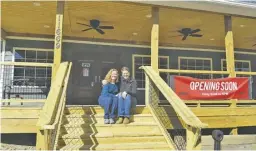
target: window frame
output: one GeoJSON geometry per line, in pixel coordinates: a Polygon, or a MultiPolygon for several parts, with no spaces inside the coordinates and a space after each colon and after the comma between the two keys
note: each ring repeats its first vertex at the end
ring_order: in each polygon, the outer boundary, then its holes
{"type": "MultiPolygon", "coordinates": [[[[15,56],[16,50],[31,51],[44,51],[53,52],[53,58],[54,56],[54,50],[52,49],[36,48],[19,47],[18,47],[13,47],[12,52],[13,56],[12,54],[12,62],[15,62],[15,56]]],[[[18,86],[13,84],[13,82],[12,83],[12,87],[19,88],[38,88],[41,86],[35,86],[37,85],[33,86],[18,86]]],[[[11,72],[12,76],[11,80],[13,81],[14,79],[14,66],[12,66],[11,72]]],[[[35,63],[33,62],[28,62],[31,63],[35,63]]],[[[54,57],[53,60],[54,62],[54,57]]],[[[36,75],[36,72],[35,73],[36,75]]]]}
{"type": "MultiPolygon", "coordinates": [[[[151,55],[145,55],[137,54],[133,54],[132,57],[132,76],[135,80],[135,58],[138,57],[146,57],[150,58],[151,61],[151,55]]],[[[170,65],[169,61],[170,62],[169,60],[169,56],[166,56],[162,55],[157,57],[162,58],[166,58],[167,60],[167,68],[168,70],[170,65]]],[[[167,74],[167,82],[169,82],[169,73],[165,73],[167,74]]],[[[138,88],[137,86],[137,90],[145,90],[145,88],[138,88]]]]}
{"type": "MultiPolygon", "coordinates": [[[[212,62],[213,59],[212,58],[198,57],[190,57],[182,56],[178,56],[178,69],[181,70],[181,59],[185,59],[190,60],[188,59],[193,60],[209,60],[210,62],[210,70],[208,71],[212,71],[213,69],[213,60],[212,62]]],[[[213,74],[209,74],[212,80],[213,77],[213,74]]],[[[206,69],[205,71],[207,71],[206,69]]],[[[180,73],[179,74],[180,76],[180,73]]]]}
{"type": "MultiPolygon", "coordinates": [[[[235,64],[237,62],[248,63],[249,65],[249,71],[247,72],[251,72],[252,71],[251,66],[251,60],[234,60],[235,64]]],[[[224,61],[226,61],[226,59],[221,59],[221,71],[226,71],[228,70],[224,70],[224,61]]],[[[224,77],[224,75],[221,76],[224,77]]],[[[249,77],[251,77],[250,75],[249,77]]],[[[236,70],[236,67],[235,68],[236,70]]]]}

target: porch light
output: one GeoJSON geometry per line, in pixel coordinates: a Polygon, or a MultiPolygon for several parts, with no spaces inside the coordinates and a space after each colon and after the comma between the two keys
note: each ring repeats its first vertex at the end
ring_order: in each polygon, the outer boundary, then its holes
{"type": "Polygon", "coordinates": [[[145,16],[148,18],[151,18],[152,16],[153,15],[149,14],[145,16]]]}
{"type": "Polygon", "coordinates": [[[209,40],[213,41],[216,39],[212,38],[209,40]]]}
{"type": "Polygon", "coordinates": [[[135,32],[134,31],[133,35],[136,36],[139,34],[135,32]]]}
{"type": "Polygon", "coordinates": [[[245,27],[245,25],[240,25],[241,28],[245,27]]]}
{"type": "Polygon", "coordinates": [[[38,2],[34,2],[33,5],[35,6],[39,6],[42,5],[38,2]]]}
{"type": "Polygon", "coordinates": [[[48,25],[44,25],[44,28],[50,28],[50,26],[48,25]]]}

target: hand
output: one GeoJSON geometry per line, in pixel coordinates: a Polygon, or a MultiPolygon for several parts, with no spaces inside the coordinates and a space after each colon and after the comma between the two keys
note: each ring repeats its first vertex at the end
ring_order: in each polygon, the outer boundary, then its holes
{"type": "Polygon", "coordinates": [[[119,97],[120,93],[116,94],[115,96],[119,97]]]}
{"type": "Polygon", "coordinates": [[[106,85],[108,82],[107,80],[102,80],[102,86],[106,85]]]}
{"type": "Polygon", "coordinates": [[[123,91],[121,95],[123,99],[125,99],[127,95],[127,92],[125,90],[124,93],[123,91]]]}

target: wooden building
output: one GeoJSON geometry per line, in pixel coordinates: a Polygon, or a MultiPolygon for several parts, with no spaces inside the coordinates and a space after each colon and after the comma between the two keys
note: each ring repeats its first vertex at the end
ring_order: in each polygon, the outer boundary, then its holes
{"type": "MultiPolygon", "coordinates": [[[[168,136],[166,129],[180,129],[183,125],[187,136],[185,148],[189,149],[196,148],[195,142],[204,128],[227,128],[234,134],[244,131],[255,133],[255,123],[256,112],[255,108],[256,88],[256,3],[216,2],[203,1],[199,2],[165,1],[159,2],[138,2],[80,1],[26,1],[1,2],[1,50],[0,97],[5,106],[2,108],[4,125],[3,133],[38,133],[38,148],[52,149],[57,144],[50,146],[43,144],[54,138],[48,136],[51,131],[61,131],[57,128],[65,112],[65,105],[86,105],[90,107],[98,104],[97,100],[101,89],[101,82],[109,69],[114,68],[121,69],[122,65],[129,67],[132,75],[137,81],[138,113],[146,106],[159,127],[170,148],[175,149],[185,149],[175,147],[175,139],[168,136]],[[246,76],[251,78],[251,100],[202,100],[188,101],[179,99],[169,87],[171,75],[182,75],[205,79],[246,76]],[[160,116],[156,106],[150,105],[150,98],[158,97],[157,102],[171,105],[182,124],[177,128],[175,124],[170,121],[169,126],[160,116]],[[25,118],[21,125],[19,120],[12,125],[13,121],[21,115],[25,118]],[[153,96],[154,90],[161,91],[160,95],[153,96]],[[146,67],[140,70],[140,66],[151,66],[152,70],[146,67]],[[30,110],[25,110],[23,106],[30,106],[30,110]],[[159,75],[163,81],[158,80],[159,75]],[[194,127],[197,131],[193,132],[194,127]]],[[[168,114],[169,109],[164,108],[166,112],[161,114],[168,114]]]]}

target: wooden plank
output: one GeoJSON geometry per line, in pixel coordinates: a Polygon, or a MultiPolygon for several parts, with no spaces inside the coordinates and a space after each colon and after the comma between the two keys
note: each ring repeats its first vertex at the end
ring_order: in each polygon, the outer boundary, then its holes
{"type": "Polygon", "coordinates": [[[159,72],[172,73],[190,73],[205,74],[228,74],[228,72],[226,71],[218,71],[204,70],[185,70],[171,69],[159,69],[159,72]]]}
{"type": "Polygon", "coordinates": [[[39,118],[29,119],[19,118],[21,119],[14,118],[16,119],[1,119],[1,133],[36,133],[36,123],[38,119],[39,118]]]}
{"type": "Polygon", "coordinates": [[[236,127],[251,126],[256,126],[256,119],[255,121],[256,116],[226,116],[223,116],[219,117],[199,117],[199,119],[203,122],[208,124],[208,128],[232,128],[236,127]]]}
{"type": "Polygon", "coordinates": [[[14,66],[12,65],[19,66],[25,66],[40,67],[51,67],[54,65],[51,63],[36,63],[32,62],[34,63],[30,62],[0,62],[0,65],[7,65],[14,66]]]}
{"type": "Polygon", "coordinates": [[[41,108],[24,108],[8,107],[2,107],[1,110],[1,119],[18,119],[37,118],[39,117],[39,114],[41,110],[41,108]]]}
{"type": "Polygon", "coordinates": [[[211,116],[215,117],[224,116],[248,116],[252,115],[256,116],[256,107],[246,107],[228,108],[224,108],[218,107],[214,108],[208,107],[204,107],[206,108],[190,108],[197,117],[207,117],[211,116]]]}

